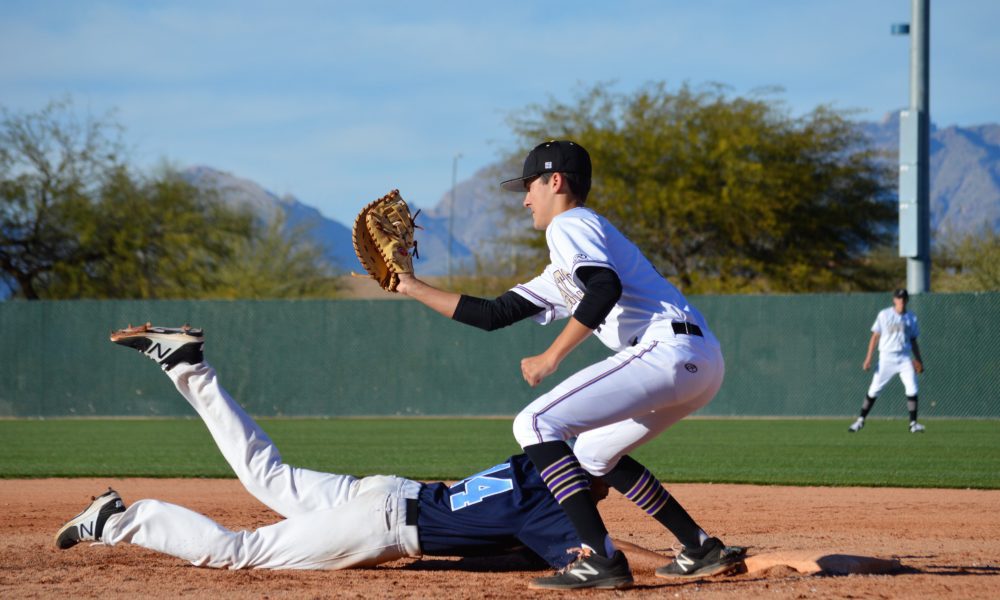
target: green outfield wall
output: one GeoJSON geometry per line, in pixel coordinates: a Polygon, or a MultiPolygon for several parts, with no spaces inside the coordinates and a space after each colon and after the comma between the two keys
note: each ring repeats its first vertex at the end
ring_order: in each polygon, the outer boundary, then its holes
{"type": "MultiPolygon", "coordinates": [[[[218,370],[222,384],[250,413],[263,416],[440,415],[510,415],[570,373],[609,354],[595,338],[583,344],[541,388],[531,389],[520,378],[519,359],[543,351],[561,328],[560,322],[544,328],[528,321],[489,334],[445,319],[414,302],[405,300],[353,301],[124,301],[0,302],[0,417],[194,416],[191,410],[154,363],[107,340],[111,329],[148,320],[160,325],[192,324],[207,329],[206,357],[218,370]]],[[[727,373],[720,395],[698,414],[725,416],[847,416],[857,413],[872,374],[860,370],[876,312],[891,303],[888,294],[711,296],[692,298],[722,343],[727,373]]],[[[1000,418],[1000,293],[920,295],[910,302],[922,328],[920,342],[927,370],[920,380],[921,418],[946,417],[1000,418]]],[[[884,391],[871,415],[905,417],[903,389],[897,378],[884,391]]]]}

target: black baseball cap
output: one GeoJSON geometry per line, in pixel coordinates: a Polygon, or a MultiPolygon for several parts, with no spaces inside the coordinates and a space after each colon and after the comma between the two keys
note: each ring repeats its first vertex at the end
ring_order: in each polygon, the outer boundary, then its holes
{"type": "Polygon", "coordinates": [[[581,146],[575,142],[563,140],[559,141],[554,140],[542,143],[535,147],[526,157],[520,177],[501,182],[501,189],[514,192],[525,192],[524,182],[529,179],[545,173],[573,173],[589,181],[592,174],[592,168],[589,153],[581,146]]]}
{"type": "Polygon", "coordinates": [[[907,290],[903,288],[897,288],[893,293],[893,298],[901,298],[907,301],[909,295],[907,290]]]}

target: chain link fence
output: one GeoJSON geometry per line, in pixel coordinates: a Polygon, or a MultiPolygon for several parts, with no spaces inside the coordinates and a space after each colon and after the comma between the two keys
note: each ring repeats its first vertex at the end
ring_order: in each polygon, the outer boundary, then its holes
{"type": "MultiPolygon", "coordinates": [[[[892,305],[890,293],[769,296],[733,296],[693,298],[719,336],[727,362],[727,375],[721,394],[700,414],[736,416],[830,416],[857,415],[872,378],[872,371],[861,370],[877,312],[892,305]]],[[[919,377],[920,416],[1000,418],[1000,293],[973,294],[926,294],[912,297],[907,309],[917,315],[920,331],[919,344],[927,372],[919,377]]],[[[903,386],[896,377],[883,391],[871,414],[875,416],[907,416],[903,386]]]]}
{"type": "MultiPolygon", "coordinates": [[[[596,339],[583,344],[540,388],[530,389],[520,378],[519,359],[543,351],[563,326],[522,323],[490,334],[447,320],[412,301],[352,301],[93,301],[0,302],[0,417],[133,416],[193,416],[191,410],[153,363],[108,341],[108,330],[148,320],[167,327],[188,323],[207,329],[206,357],[219,371],[221,383],[253,414],[261,416],[435,415],[511,415],[568,374],[609,354],[596,339]]],[[[891,304],[890,294],[708,296],[691,298],[722,343],[727,372],[721,394],[698,414],[709,416],[852,416],[858,412],[872,375],[861,368],[876,313],[891,304]]],[[[920,417],[1000,418],[1000,293],[976,294],[929,294],[913,297],[909,307],[919,318],[926,373],[920,377],[920,417]]],[[[907,407],[898,377],[882,393],[872,416],[905,416],[907,407]]]]}

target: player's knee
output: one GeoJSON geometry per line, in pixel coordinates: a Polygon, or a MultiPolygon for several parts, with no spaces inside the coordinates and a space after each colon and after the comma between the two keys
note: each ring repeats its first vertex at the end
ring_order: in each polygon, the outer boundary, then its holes
{"type": "Polygon", "coordinates": [[[617,462],[617,456],[610,460],[604,457],[596,456],[581,456],[574,451],[581,466],[589,473],[597,477],[604,476],[612,470],[617,462]]]}
{"type": "Polygon", "coordinates": [[[535,444],[540,442],[532,427],[532,415],[521,412],[515,418],[513,424],[513,432],[516,440],[522,448],[529,445],[535,444]]]}
{"type": "Polygon", "coordinates": [[[583,468],[592,475],[600,477],[610,472],[617,464],[620,459],[620,454],[608,454],[607,450],[597,446],[592,446],[578,440],[574,448],[574,453],[578,461],[583,468]]]}
{"type": "Polygon", "coordinates": [[[528,411],[523,411],[514,418],[513,429],[515,438],[522,448],[531,445],[549,441],[564,441],[573,436],[557,423],[540,414],[528,411]]]}

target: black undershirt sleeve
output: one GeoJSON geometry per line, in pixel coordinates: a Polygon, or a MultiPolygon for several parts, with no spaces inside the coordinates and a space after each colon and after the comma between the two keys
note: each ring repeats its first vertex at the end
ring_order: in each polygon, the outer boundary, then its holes
{"type": "MultiPolygon", "coordinates": [[[[457,321],[488,331],[496,330],[532,316],[543,310],[515,292],[509,291],[493,300],[462,295],[452,318],[457,321]]],[[[595,329],[600,326],[620,298],[622,291],[621,281],[616,273],[611,269],[602,267],[581,267],[575,273],[584,286],[584,296],[574,313],[575,318],[590,329],[595,329]]]]}
{"type": "Polygon", "coordinates": [[[600,326],[621,297],[622,291],[622,286],[619,276],[610,268],[586,266],[576,270],[576,275],[584,287],[584,296],[579,305],[574,312],[574,318],[590,329],[595,329],[600,326]]]}
{"type": "Polygon", "coordinates": [[[457,321],[489,331],[496,330],[532,316],[544,310],[513,291],[508,291],[493,300],[462,295],[452,318],[457,321]]]}

